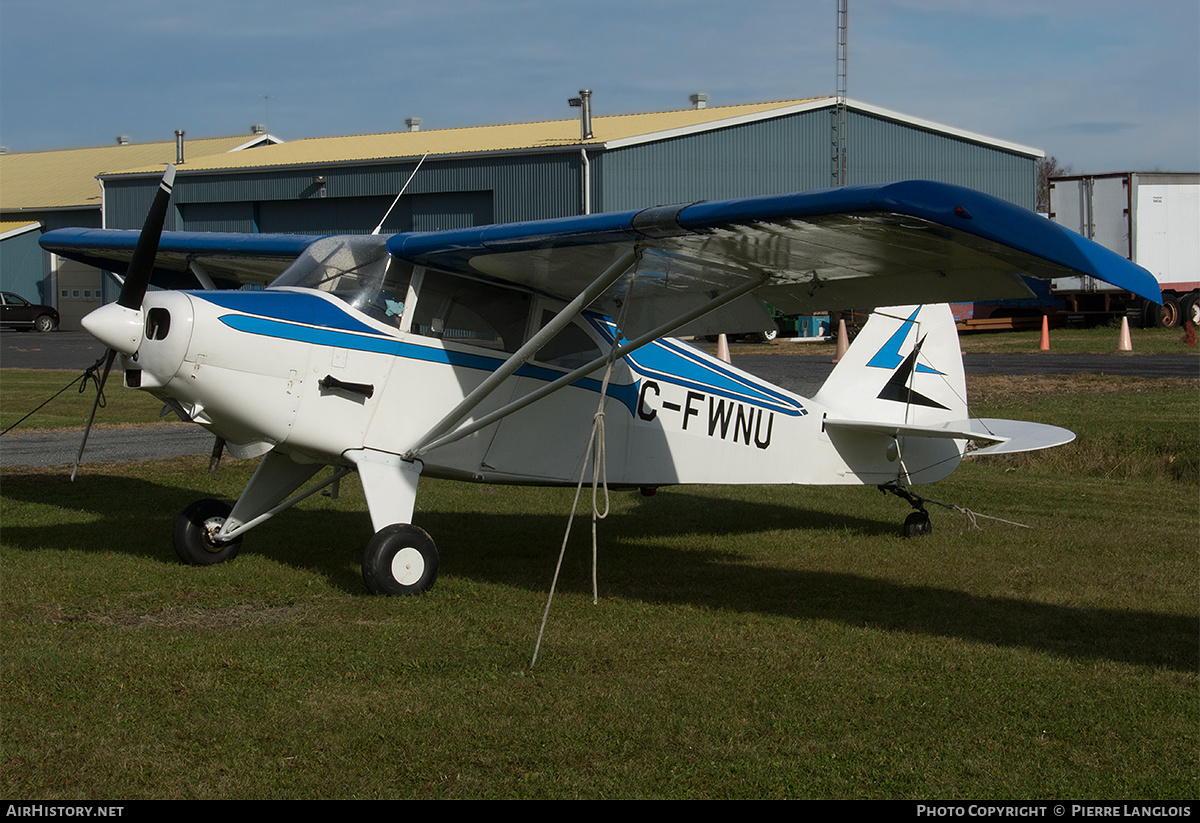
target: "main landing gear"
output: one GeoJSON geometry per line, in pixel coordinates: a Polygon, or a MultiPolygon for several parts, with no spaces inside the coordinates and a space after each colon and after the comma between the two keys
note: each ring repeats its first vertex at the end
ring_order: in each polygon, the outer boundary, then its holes
{"type": "Polygon", "coordinates": [[[182,561],[190,565],[212,565],[233,559],[239,552],[242,541],[240,537],[220,542],[215,538],[232,510],[230,506],[218,500],[201,499],[188,506],[176,519],[173,535],[175,550],[182,561]]]}
{"type": "Polygon", "coordinates": [[[879,485],[880,491],[893,494],[909,502],[915,509],[905,519],[902,529],[903,536],[907,538],[924,536],[932,533],[932,524],[929,515],[924,506],[924,499],[895,484],[879,485]]]}
{"type": "MultiPolygon", "coordinates": [[[[438,575],[439,557],[434,541],[425,531],[407,522],[412,518],[421,465],[390,454],[366,451],[351,455],[361,480],[376,533],[367,544],[362,556],[362,577],[369,592],[381,595],[415,595],[431,589],[438,575]]],[[[191,565],[211,565],[233,559],[241,548],[242,533],[331,484],[352,470],[348,467],[335,467],[333,475],[298,492],[322,467],[319,463],[297,463],[286,455],[273,450],[265,456],[234,507],[212,498],[196,501],[178,516],[174,530],[174,546],[181,560],[191,565]]]]}
{"type": "MultiPolygon", "coordinates": [[[[439,555],[433,540],[423,529],[409,524],[393,524],[377,532],[366,545],[362,559],[362,578],[369,592],[379,595],[404,596],[419,594],[432,588],[437,578],[439,566],[439,555]]],[[[204,499],[192,503],[177,517],[173,534],[175,550],[181,561],[189,565],[206,566],[225,562],[237,556],[242,544],[241,536],[219,541],[217,536],[231,512],[231,506],[219,500],[204,499]]]]}
{"type": "Polygon", "coordinates": [[[365,585],[371,593],[381,595],[410,595],[422,593],[432,587],[437,577],[439,562],[438,552],[432,539],[424,530],[410,524],[394,524],[378,531],[365,547],[362,560],[362,574],[365,585]]]}

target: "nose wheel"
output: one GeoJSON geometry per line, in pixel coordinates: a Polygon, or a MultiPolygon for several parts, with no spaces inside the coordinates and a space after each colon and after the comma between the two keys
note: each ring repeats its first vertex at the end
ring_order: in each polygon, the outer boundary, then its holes
{"type": "Polygon", "coordinates": [[[368,543],[363,553],[362,570],[364,583],[372,594],[399,596],[419,594],[431,588],[436,580],[439,563],[439,556],[433,540],[424,530],[410,524],[394,524],[381,529],[368,543]]]}
{"type": "Polygon", "coordinates": [[[215,538],[232,510],[230,506],[221,501],[212,499],[202,499],[188,506],[176,519],[173,535],[175,550],[182,561],[190,565],[212,565],[233,559],[241,548],[241,537],[218,542],[215,538]]]}

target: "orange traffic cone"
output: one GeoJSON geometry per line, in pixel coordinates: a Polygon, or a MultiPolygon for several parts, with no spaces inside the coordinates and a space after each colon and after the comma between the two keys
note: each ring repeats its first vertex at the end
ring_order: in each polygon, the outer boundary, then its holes
{"type": "Polygon", "coordinates": [[[728,342],[726,334],[722,333],[718,336],[716,356],[723,361],[731,364],[731,360],[728,342]]]}
{"type": "Polygon", "coordinates": [[[1132,347],[1130,331],[1127,317],[1123,316],[1119,335],[1118,348],[1119,351],[1132,351],[1132,347]]]}
{"type": "Polygon", "coordinates": [[[1050,347],[1049,342],[1048,315],[1043,315],[1043,317],[1039,347],[1039,351],[1049,351],[1050,347]]]}
{"type": "Polygon", "coordinates": [[[836,344],[835,351],[835,355],[832,361],[834,364],[838,363],[845,353],[848,348],[848,337],[844,318],[839,320],[836,344]]]}

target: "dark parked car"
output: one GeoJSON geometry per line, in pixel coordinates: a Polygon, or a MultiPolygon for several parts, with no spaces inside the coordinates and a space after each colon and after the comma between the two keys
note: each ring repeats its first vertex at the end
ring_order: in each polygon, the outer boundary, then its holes
{"type": "Polygon", "coordinates": [[[53,307],[34,304],[11,292],[0,292],[0,326],[17,328],[23,330],[35,329],[42,332],[53,331],[59,325],[59,314],[53,307]]]}

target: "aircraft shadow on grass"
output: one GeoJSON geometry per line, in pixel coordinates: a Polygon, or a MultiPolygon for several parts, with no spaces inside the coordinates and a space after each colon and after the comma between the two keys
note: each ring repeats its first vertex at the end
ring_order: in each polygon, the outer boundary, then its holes
{"type": "MultiPolygon", "coordinates": [[[[723,499],[719,518],[711,515],[712,500],[684,489],[672,489],[600,523],[600,582],[602,596],[783,616],[799,620],[832,620],[848,625],[1042,651],[1070,659],[1103,660],[1194,672],[1200,663],[1196,641],[1200,624],[1196,617],[1124,610],[1059,606],[1012,598],[980,596],[942,587],[905,584],[848,573],[781,568],[749,563],[739,553],[705,547],[714,539],[790,528],[801,534],[832,527],[873,540],[895,532],[892,523],[769,503],[723,499]],[[678,549],[679,534],[691,534],[695,549],[678,549]]],[[[110,475],[89,476],[84,495],[78,483],[65,490],[65,477],[7,474],[3,495],[21,503],[50,503],[94,516],[83,522],[36,526],[5,524],[3,545],[30,551],[113,551],[174,564],[169,531],[179,502],[193,499],[198,489],[110,475]],[[120,542],[99,538],[103,535],[123,535],[120,542]]],[[[456,550],[448,553],[442,574],[537,591],[547,591],[565,528],[565,512],[497,513],[426,510],[420,518],[445,534],[456,550]]],[[[270,522],[245,552],[324,575],[334,587],[353,594],[363,592],[354,544],[371,527],[362,512],[325,510],[317,506],[295,508],[289,517],[270,522]]],[[[558,590],[590,594],[590,518],[586,511],[577,516],[558,590]]],[[[911,551],[911,543],[886,543],[880,551],[911,551]]]]}

